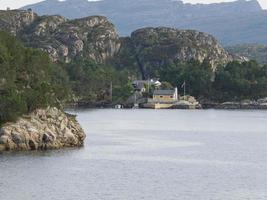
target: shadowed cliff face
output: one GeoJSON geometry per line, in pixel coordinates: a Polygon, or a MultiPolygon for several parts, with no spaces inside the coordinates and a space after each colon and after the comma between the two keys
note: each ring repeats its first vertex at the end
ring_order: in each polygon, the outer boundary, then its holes
{"type": "Polygon", "coordinates": [[[0,21],[0,29],[17,35],[27,46],[42,49],[48,53],[54,62],[62,61],[60,62],[69,62],[78,56],[92,59],[99,63],[103,63],[114,56],[120,47],[120,42],[114,26],[105,17],[97,16],[88,17],[74,20],[69,20],[60,16],[44,16],[40,17],[30,11],[1,11],[2,15],[0,21]]]}

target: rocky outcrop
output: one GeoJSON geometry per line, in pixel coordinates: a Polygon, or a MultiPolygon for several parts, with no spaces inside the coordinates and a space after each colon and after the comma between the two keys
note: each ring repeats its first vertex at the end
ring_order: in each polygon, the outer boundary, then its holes
{"type": "Polygon", "coordinates": [[[4,30],[13,33],[23,41],[27,46],[41,49],[48,53],[54,62],[63,62],[68,63],[76,58],[88,58],[100,63],[109,63],[113,64],[117,67],[133,69],[140,72],[144,79],[151,77],[158,76],[157,72],[167,66],[179,62],[190,61],[192,60],[209,63],[214,71],[218,65],[227,63],[237,58],[226,52],[213,36],[202,32],[191,30],[182,30],[171,28],[162,27],[154,28],[145,28],[134,31],[131,35],[131,37],[119,38],[114,26],[106,17],[98,16],[87,17],[79,19],[69,20],[60,16],[38,16],[31,11],[1,11],[0,22],[0,30],[4,30]]]}
{"type": "Polygon", "coordinates": [[[136,50],[136,53],[140,61],[145,64],[147,62],[153,62],[156,66],[161,64],[161,62],[167,59],[171,61],[185,61],[196,60],[202,62],[205,60],[211,64],[214,69],[218,64],[226,63],[232,60],[232,58],[222,47],[213,36],[205,33],[192,30],[182,30],[163,27],[159,28],[146,28],[138,30],[132,33],[131,39],[132,44],[136,50]],[[154,60],[149,59],[153,56],[154,60]]]}
{"type": "Polygon", "coordinates": [[[120,47],[120,41],[113,24],[107,20],[107,18],[99,16],[93,16],[80,19],[70,20],[60,16],[38,16],[31,11],[1,11],[0,20],[0,29],[12,33],[20,38],[27,46],[41,49],[48,53],[54,62],[69,62],[78,57],[89,58],[99,63],[104,63],[115,55],[118,51],[120,47]]]}
{"type": "Polygon", "coordinates": [[[105,17],[95,16],[70,21],[58,16],[48,16],[42,18],[32,26],[31,30],[28,30],[22,34],[22,39],[30,46],[40,48],[48,53],[54,62],[62,61],[63,62],[69,62],[75,58],[80,57],[89,58],[99,63],[104,63],[116,53],[120,47],[119,38],[114,27],[105,17]]]}
{"type": "Polygon", "coordinates": [[[203,108],[207,109],[211,108],[220,109],[251,109],[255,110],[256,109],[263,110],[267,110],[267,98],[263,98],[261,99],[255,100],[251,100],[233,101],[225,102],[221,103],[209,101],[205,100],[201,102],[203,108]]]}
{"type": "Polygon", "coordinates": [[[267,108],[267,99],[262,99],[255,101],[247,100],[239,102],[226,102],[219,104],[214,107],[217,109],[251,109],[256,110],[254,109],[266,110],[267,108]]]}
{"type": "Polygon", "coordinates": [[[263,64],[267,64],[267,45],[251,44],[238,44],[240,45],[229,46],[231,47],[226,47],[227,51],[231,53],[240,57],[247,58],[251,60],[255,60],[259,63],[263,64]]]}
{"type": "Polygon", "coordinates": [[[38,18],[37,14],[34,13],[30,10],[25,11],[23,10],[12,10],[10,11],[0,11],[0,30],[3,30],[8,32],[15,36],[17,35],[23,30],[28,27],[38,18]]]}
{"type": "Polygon", "coordinates": [[[49,108],[45,109],[41,109],[37,110],[26,116],[19,118],[16,122],[12,123],[8,123],[3,126],[0,131],[0,151],[16,151],[39,150],[56,149],[66,147],[77,147],[82,146],[85,138],[86,137],[84,132],[76,120],[74,116],[67,114],[56,108],[49,108]]]}
{"type": "Polygon", "coordinates": [[[201,109],[202,107],[202,106],[195,98],[195,97],[187,95],[185,96],[180,97],[179,101],[174,105],[170,108],[175,109],[201,109]]]}
{"type": "Polygon", "coordinates": [[[217,41],[213,36],[202,32],[191,30],[181,30],[172,28],[160,27],[158,28],[146,28],[140,29],[132,33],[130,38],[125,38],[122,42],[122,47],[119,56],[122,61],[127,56],[130,58],[125,62],[127,63],[129,59],[136,58],[136,64],[142,72],[143,78],[154,77],[153,71],[161,70],[167,65],[194,60],[194,61],[205,62],[210,65],[214,71],[218,65],[228,63],[234,59],[217,41]]]}
{"type": "Polygon", "coordinates": [[[111,60],[116,59],[120,61],[119,65],[125,66],[125,63],[121,63],[121,60],[125,60],[130,63],[133,58],[137,66],[144,76],[148,74],[152,65],[154,69],[163,67],[167,64],[182,61],[196,60],[201,62],[205,61],[211,65],[214,70],[218,64],[224,64],[235,59],[210,35],[202,32],[191,30],[182,30],[171,28],[162,27],[156,28],[145,28],[134,31],[129,38],[119,38],[114,26],[106,17],[98,16],[87,17],[79,19],[69,20],[61,16],[38,16],[31,11],[21,11],[15,10],[13,11],[1,11],[0,20],[0,30],[4,30],[12,33],[20,38],[27,46],[41,49],[48,53],[54,62],[65,62],[67,63],[76,58],[89,58],[99,63],[104,63],[111,60]]]}
{"type": "Polygon", "coordinates": [[[69,18],[79,18],[91,15],[103,15],[112,20],[112,22],[118,26],[118,30],[121,35],[130,35],[131,32],[141,27],[162,26],[177,27],[187,29],[199,30],[210,33],[220,40],[224,45],[249,43],[258,44],[267,44],[267,22],[267,11],[262,9],[259,2],[266,2],[266,0],[231,0],[226,1],[189,0],[185,1],[181,0],[97,0],[45,0],[32,5],[28,5],[23,8],[31,8],[39,14],[48,14],[52,15],[56,13],[69,18]],[[191,4],[187,2],[223,2],[219,3],[191,4]]]}

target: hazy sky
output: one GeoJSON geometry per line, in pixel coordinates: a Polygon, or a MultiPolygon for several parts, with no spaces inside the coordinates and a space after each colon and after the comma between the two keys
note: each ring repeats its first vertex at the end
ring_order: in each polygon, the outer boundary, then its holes
{"type": "MultiPolygon", "coordinates": [[[[25,5],[33,3],[43,1],[41,0],[0,0],[0,9],[6,9],[6,7],[11,7],[12,9],[21,7],[25,5]]],[[[183,0],[184,2],[197,3],[206,3],[221,2],[234,1],[232,0],[183,0]]],[[[267,9],[267,0],[258,0],[263,8],[266,9],[267,9]]]]}

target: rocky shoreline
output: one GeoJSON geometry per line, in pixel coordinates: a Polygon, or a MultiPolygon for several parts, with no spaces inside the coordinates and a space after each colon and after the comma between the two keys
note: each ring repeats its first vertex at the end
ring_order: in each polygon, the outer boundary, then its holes
{"type": "Polygon", "coordinates": [[[8,123],[4,124],[0,131],[0,152],[7,151],[18,151],[41,150],[58,149],[66,147],[80,147],[84,145],[84,140],[86,136],[83,130],[73,115],[68,114],[56,108],[49,108],[45,109],[39,109],[27,115],[20,117],[16,122],[8,123]]]}
{"type": "Polygon", "coordinates": [[[263,98],[265,99],[260,99],[256,101],[248,100],[239,101],[231,102],[215,103],[217,102],[202,102],[202,107],[205,109],[212,109],[210,108],[217,109],[241,109],[262,110],[267,110],[267,98],[263,98]]]}
{"type": "MultiPolygon", "coordinates": [[[[221,103],[208,101],[203,102],[205,101],[200,102],[196,101],[191,102],[187,100],[178,102],[174,105],[168,107],[163,109],[224,109],[228,110],[233,109],[240,110],[244,109],[259,110],[267,110],[267,98],[266,100],[250,101],[251,100],[236,102],[225,102],[221,103]]],[[[100,109],[111,109],[116,107],[116,104],[73,104],[68,106],[69,108],[73,108],[86,109],[90,108],[95,109],[93,108],[100,109]]],[[[122,108],[131,109],[133,106],[133,104],[120,104],[122,108]]],[[[139,108],[144,109],[150,109],[155,108],[152,106],[144,106],[144,104],[140,104],[139,108]]]]}

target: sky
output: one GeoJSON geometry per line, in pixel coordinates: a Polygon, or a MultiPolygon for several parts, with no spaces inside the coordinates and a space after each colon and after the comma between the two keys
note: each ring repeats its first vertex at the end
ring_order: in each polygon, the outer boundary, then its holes
{"type": "MultiPolygon", "coordinates": [[[[10,9],[15,9],[21,7],[25,5],[34,3],[42,1],[43,0],[0,0],[0,9],[6,9],[8,7],[12,8],[10,9]]],[[[223,2],[227,2],[232,1],[234,0],[183,0],[184,2],[189,3],[210,3],[223,2]]],[[[267,10],[267,0],[258,0],[262,7],[262,8],[267,10]]]]}

